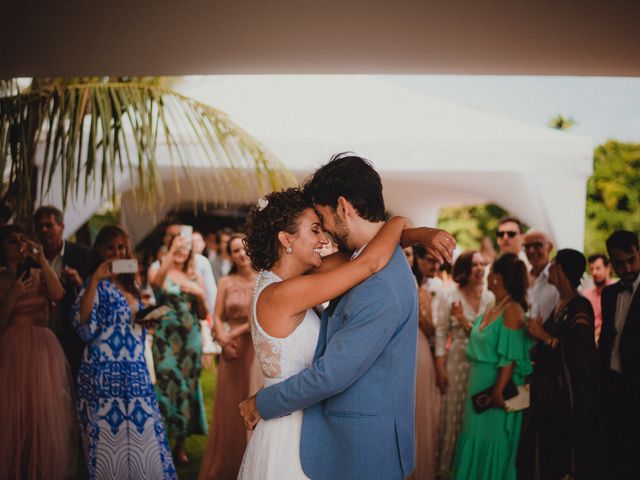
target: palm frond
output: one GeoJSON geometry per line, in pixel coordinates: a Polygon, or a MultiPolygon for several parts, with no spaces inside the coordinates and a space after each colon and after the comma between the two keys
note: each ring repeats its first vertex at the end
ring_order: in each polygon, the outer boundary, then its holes
{"type": "Polygon", "coordinates": [[[197,196],[225,206],[233,189],[248,191],[257,190],[256,194],[294,184],[296,180],[259,142],[237,125],[223,112],[166,88],[159,79],[87,79],[35,79],[28,88],[21,91],[16,81],[0,81],[0,172],[4,181],[0,193],[16,210],[19,218],[28,219],[32,211],[36,182],[41,196],[47,194],[58,177],[64,205],[71,199],[97,191],[105,200],[115,201],[119,179],[130,177],[137,201],[143,206],[149,206],[162,198],[162,167],[166,165],[159,158],[160,150],[165,153],[177,179],[179,171],[183,172],[197,196]],[[197,174],[196,167],[210,166],[206,176],[197,174]],[[36,164],[39,172],[35,182],[36,164]]]}

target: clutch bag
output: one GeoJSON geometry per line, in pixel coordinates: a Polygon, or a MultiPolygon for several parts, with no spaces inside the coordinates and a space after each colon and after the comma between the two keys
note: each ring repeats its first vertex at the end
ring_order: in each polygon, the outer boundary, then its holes
{"type": "MultiPolygon", "coordinates": [[[[482,413],[492,407],[491,400],[492,393],[495,385],[493,385],[488,388],[481,391],[471,396],[473,406],[476,413],[482,413]]],[[[512,378],[511,378],[503,390],[503,397],[505,401],[518,396],[518,390],[512,378]]]]}

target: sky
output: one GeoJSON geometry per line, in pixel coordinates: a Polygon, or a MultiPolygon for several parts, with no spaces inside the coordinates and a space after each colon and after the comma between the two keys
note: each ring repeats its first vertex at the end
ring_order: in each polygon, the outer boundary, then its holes
{"type": "Polygon", "coordinates": [[[416,75],[394,76],[379,76],[391,83],[404,86],[413,90],[490,113],[502,115],[526,123],[537,125],[546,125],[550,119],[560,114],[571,117],[576,123],[569,131],[591,137],[595,146],[611,139],[627,142],[640,143],[640,78],[577,77],[453,76],[420,76],[416,75]]]}

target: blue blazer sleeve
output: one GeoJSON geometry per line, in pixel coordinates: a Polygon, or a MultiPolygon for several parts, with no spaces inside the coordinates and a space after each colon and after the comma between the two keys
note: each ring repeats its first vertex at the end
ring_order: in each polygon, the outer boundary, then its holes
{"type": "Polygon", "coordinates": [[[385,279],[378,276],[373,276],[352,290],[344,300],[344,324],[330,339],[323,356],[319,358],[308,368],[282,382],[259,391],[256,398],[258,411],[263,419],[269,419],[287,414],[308,407],[345,390],[367,371],[383,351],[398,327],[400,307],[398,298],[385,279]]]}

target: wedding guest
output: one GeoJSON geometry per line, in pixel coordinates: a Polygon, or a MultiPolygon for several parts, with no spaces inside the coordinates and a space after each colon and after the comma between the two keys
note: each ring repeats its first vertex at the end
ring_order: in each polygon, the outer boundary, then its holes
{"type": "MultiPolygon", "coordinates": [[[[193,252],[195,272],[199,275],[202,280],[208,309],[207,313],[211,314],[214,308],[217,291],[213,270],[211,264],[206,257],[197,252],[193,252]]],[[[162,246],[158,256],[158,260],[152,263],[149,269],[157,270],[160,266],[160,259],[168,251],[171,240],[175,237],[181,234],[182,225],[170,220],[165,226],[162,239],[162,246]]],[[[193,237],[185,240],[185,246],[192,250],[194,244],[193,237]]],[[[203,318],[208,317],[205,314],[203,318]]]]}
{"type": "Polygon", "coordinates": [[[585,288],[582,293],[590,301],[594,311],[595,325],[595,337],[596,345],[599,341],[602,322],[602,307],[601,303],[602,291],[605,287],[611,285],[616,282],[611,277],[611,268],[609,259],[605,254],[599,253],[588,256],[589,271],[593,281],[593,286],[589,288],[585,288]]]}
{"type": "Polygon", "coordinates": [[[535,351],[530,425],[533,427],[536,465],[535,471],[544,479],[593,478],[592,464],[594,439],[592,428],[594,424],[596,353],[593,330],[594,320],[593,310],[588,300],[579,294],[577,289],[587,263],[582,253],[571,249],[563,249],[558,252],[548,271],[549,282],[559,290],[559,301],[544,324],[538,318],[528,321],[528,333],[540,342],[535,351]]]}
{"type": "Polygon", "coordinates": [[[242,419],[237,413],[239,403],[257,391],[258,387],[255,377],[260,374],[250,331],[250,306],[257,275],[245,250],[244,235],[232,234],[227,244],[228,254],[233,263],[230,274],[220,279],[218,295],[214,312],[214,326],[215,336],[222,348],[218,370],[218,380],[210,435],[200,472],[199,478],[221,480],[237,478],[247,442],[247,434],[242,419]]]}
{"type": "Polygon", "coordinates": [[[3,201],[4,202],[0,202],[0,227],[8,225],[11,221],[14,213],[12,208],[9,205],[9,204],[3,201]]]}
{"type": "Polygon", "coordinates": [[[157,268],[151,267],[149,271],[149,282],[154,289],[157,305],[166,305],[172,309],[161,318],[154,335],[153,353],[156,372],[156,394],[168,436],[176,439],[173,454],[177,464],[186,465],[190,462],[185,449],[185,438],[192,434],[207,434],[207,428],[203,397],[200,382],[202,346],[199,318],[205,318],[208,312],[207,302],[201,277],[196,273],[193,250],[188,248],[186,239],[178,235],[170,238],[167,251],[157,268]]]}
{"type": "Polygon", "coordinates": [[[135,315],[142,307],[139,290],[135,282],[135,273],[112,274],[112,261],[133,258],[127,234],[119,226],[105,226],[98,233],[92,251],[91,270],[86,289],[81,292],[73,308],[74,323],[80,335],[87,343],[83,356],[77,383],[77,407],[90,479],[113,478],[177,478],[150,376],[144,356],[144,329],[141,337],[133,329],[135,315]]]}
{"type": "Polygon", "coordinates": [[[430,254],[420,245],[416,245],[414,251],[415,261],[412,270],[418,282],[419,286],[425,286],[433,299],[440,291],[443,285],[443,281],[437,276],[441,266],[441,262],[437,258],[430,254]]]}
{"type": "Polygon", "coordinates": [[[207,252],[206,256],[211,263],[213,269],[213,263],[217,255],[218,245],[217,246],[216,232],[211,231],[206,233],[205,238],[206,248],[206,252],[207,252]]]}
{"type": "Polygon", "coordinates": [[[233,232],[232,230],[226,228],[216,232],[216,239],[218,248],[216,258],[212,261],[213,271],[216,283],[219,283],[220,279],[228,274],[232,266],[232,262],[227,252],[227,245],[233,232]]]}
{"type": "Polygon", "coordinates": [[[511,379],[517,385],[523,385],[525,376],[531,373],[531,362],[529,356],[531,342],[524,328],[525,311],[528,307],[526,297],[528,282],[526,265],[514,254],[508,253],[500,256],[493,264],[488,278],[490,290],[494,293],[496,301],[474,324],[471,330],[467,352],[471,364],[463,422],[459,435],[453,466],[453,478],[488,480],[499,479],[516,480],[516,456],[522,418],[522,411],[510,412],[505,411],[504,389],[511,379]],[[479,414],[473,407],[472,395],[491,388],[491,408],[479,414]]]}
{"type": "Polygon", "coordinates": [[[603,376],[601,389],[602,403],[600,410],[603,414],[605,431],[604,452],[607,461],[606,474],[611,478],[634,478],[637,471],[635,453],[638,433],[640,429],[640,368],[640,295],[637,288],[640,283],[640,255],[637,235],[631,231],[617,230],[607,239],[606,245],[613,269],[620,279],[618,283],[604,288],[602,292],[602,327],[598,351],[600,370],[603,376]]]}
{"type": "MultiPolygon", "coordinates": [[[[408,479],[413,480],[428,480],[436,478],[437,443],[438,433],[438,419],[440,404],[440,396],[436,384],[436,378],[433,359],[429,345],[428,338],[433,336],[434,332],[431,304],[431,297],[426,288],[418,288],[419,308],[416,392],[415,432],[414,437],[416,456],[415,469],[408,479]]],[[[415,259],[413,252],[414,247],[408,247],[403,250],[410,266],[414,267],[415,259]]]]}
{"type": "Polygon", "coordinates": [[[527,258],[531,266],[530,275],[532,283],[528,291],[528,299],[530,304],[529,317],[534,318],[538,317],[544,322],[549,318],[551,313],[558,302],[560,297],[557,287],[549,281],[549,270],[550,266],[549,257],[554,247],[549,237],[546,233],[536,229],[531,229],[524,235],[524,247],[527,258]]]}
{"type": "Polygon", "coordinates": [[[440,478],[450,478],[455,448],[462,422],[465,402],[467,395],[467,385],[470,363],[466,352],[469,336],[474,323],[494,301],[494,295],[485,289],[484,280],[485,262],[479,251],[465,251],[458,256],[453,268],[453,278],[458,287],[445,293],[438,305],[435,322],[435,356],[437,384],[443,394],[439,422],[439,447],[438,474],[440,478]]]}
{"type": "Polygon", "coordinates": [[[51,317],[50,327],[55,333],[61,344],[71,368],[74,382],[77,376],[85,343],[79,337],[72,324],[71,310],[80,291],[89,266],[90,250],[83,245],[64,240],[64,217],[60,210],[52,206],[42,206],[36,210],[33,216],[33,222],[36,237],[43,247],[45,256],[65,289],[65,295],[58,305],[50,311],[51,317]]]}
{"type": "Polygon", "coordinates": [[[65,291],[44,255],[42,247],[28,239],[23,229],[16,225],[0,226],[0,403],[2,410],[0,417],[0,479],[42,479],[65,480],[71,476],[73,467],[73,446],[77,440],[75,436],[75,414],[73,403],[70,369],[58,340],[48,327],[50,303],[61,300],[65,291]]]}
{"type": "Polygon", "coordinates": [[[512,253],[520,257],[522,256],[522,249],[524,241],[524,228],[521,221],[515,217],[510,216],[506,216],[499,219],[496,235],[498,246],[501,254],[508,253],[512,253]]]}
{"type": "Polygon", "coordinates": [[[491,265],[495,260],[497,256],[497,253],[495,249],[492,241],[490,237],[486,236],[482,238],[480,246],[480,253],[484,260],[487,265],[491,265]]]}
{"type": "Polygon", "coordinates": [[[192,244],[195,254],[202,255],[206,248],[206,244],[202,235],[199,231],[194,231],[192,235],[192,244]]]}

